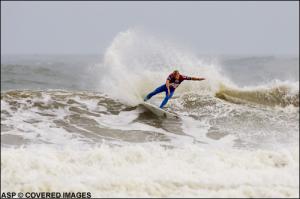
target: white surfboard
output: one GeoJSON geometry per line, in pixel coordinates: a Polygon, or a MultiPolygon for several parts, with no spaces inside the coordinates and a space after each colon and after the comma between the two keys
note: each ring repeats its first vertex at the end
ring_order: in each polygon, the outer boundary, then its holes
{"type": "Polygon", "coordinates": [[[171,113],[156,106],[146,102],[143,102],[141,105],[150,111],[154,114],[160,117],[163,117],[171,119],[179,119],[179,116],[177,114],[173,113],[171,113]]]}

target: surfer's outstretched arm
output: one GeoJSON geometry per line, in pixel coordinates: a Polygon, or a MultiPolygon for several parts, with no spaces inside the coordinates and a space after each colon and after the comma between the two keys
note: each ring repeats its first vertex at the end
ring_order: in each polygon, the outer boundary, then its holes
{"type": "Polygon", "coordinates": [[[183,78],[183,80],[194,80],[198,81],[205,80],[205,78],[192,77],[186,76],[182,76],[183,78]]]}
{"type": "Polygon", "coordinates": [[[197,80],[198,81],[205,80],[205,78],[191,77],[191,80],[197,80]]]}

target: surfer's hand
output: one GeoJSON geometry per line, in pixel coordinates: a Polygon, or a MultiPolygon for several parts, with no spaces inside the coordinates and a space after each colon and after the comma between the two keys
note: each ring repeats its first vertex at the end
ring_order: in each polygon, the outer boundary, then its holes
{"type": "Polygon", "coordinates": [[[170,94],[170,89],[168,89],[168,97],[170,94]]]}

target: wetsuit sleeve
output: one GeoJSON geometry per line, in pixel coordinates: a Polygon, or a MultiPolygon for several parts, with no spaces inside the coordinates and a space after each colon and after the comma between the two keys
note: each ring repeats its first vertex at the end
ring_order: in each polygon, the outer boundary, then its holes
{"type": "Polygon", "coordinates": [[[167,79],[167,80],[171,81],[172,80],[172,76],[174,75],[170,74],[167,79]]]}
{"type": "Polygon", "coordinates": [[[192,80],[192,77],[186,76],[182,75],[184,76],[182,76],[183,80],[192,80]]]}

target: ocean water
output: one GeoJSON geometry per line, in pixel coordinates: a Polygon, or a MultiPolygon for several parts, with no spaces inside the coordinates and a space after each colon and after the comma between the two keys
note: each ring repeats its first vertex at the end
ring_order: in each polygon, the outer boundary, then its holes
{"type": "MultiPolygon", "coordinates": [[[[103,55],[1,55],[1,188],[3,192],[12,191],[46,191],[91,192],[93,197],[299,197],[299,56],[219,55],[200,55],[173,42],[136,30],[128,30],[117,35],[103,55]],[[146,94],[165,82],[166,76],[176,68],[184,75],[206,77],[205,81],[183,81],[165,108],[180,115],[180,119],[174,120],[159,118],[139,105],[146,94]]],[[[150,99],[151,103],[159,105],[165,94],[160,94],[150,99]]]]}

